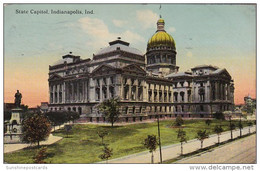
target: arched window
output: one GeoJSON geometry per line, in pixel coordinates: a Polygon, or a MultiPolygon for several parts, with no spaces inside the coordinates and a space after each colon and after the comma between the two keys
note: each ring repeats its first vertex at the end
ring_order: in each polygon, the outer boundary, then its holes
{"type": "Polygon", "coordinates": [[[180,92],[181,98],[182,103],[184,101],[184,97],[185,93],[183,92],[184,91],[180,92]]]}
{"type": "Polygon", "coordinates": [[[174,101],[177,102],[178,100],[178,92],[174,92],[174,101]]]}

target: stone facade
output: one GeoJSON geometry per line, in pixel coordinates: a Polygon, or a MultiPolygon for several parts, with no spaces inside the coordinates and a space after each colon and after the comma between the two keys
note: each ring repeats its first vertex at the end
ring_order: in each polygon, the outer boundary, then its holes
{"type": "MultiPolygon", "coordinates": [[[[86,118],[87,121],[97,122],[101,122],[105,121],[104,116],[96,109],[96,105],[106,99],[114,97],[119,97],[120,101],[120,121],[128,122],[132,122],[155,118],[155,115],[168,118],[180,115],[183,117],[211,117],[214,112],[220,111],[233,110],[234,100],[234,86],[233,81],[226,69],[221,69],[217,67],[209,65],[198,66],[191,69],[191,72],[178,72],[179,67],[176,64],[176,54],[175,43],[172,37],[156,46],[156,36],[153,41],[149,41],[146,54],[142,54],[139,50],[131,47],[129,43],[118,39],[109,43],[109,46],[100,50],[97,54],[93,54],[93,59],[83,59],[70,53],[64,56],[52,66],[49,66],[49,110],[56,111],[75,111],[80,113],[82,118],[86,118]]],[[[162,25],[157,23],[159,31],[164,31],[164,20],[162,25]]]]}

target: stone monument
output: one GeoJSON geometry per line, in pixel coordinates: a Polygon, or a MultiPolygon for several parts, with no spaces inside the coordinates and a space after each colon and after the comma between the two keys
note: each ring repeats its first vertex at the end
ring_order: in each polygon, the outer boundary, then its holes
{"type": "Polygon", "coordinates": [[[7,124],[6,122],[6,128],[7,130],[5,134],[4,135],[4,143],[21,143],[22,131],[22,117],[23,109],[20,108],[22,95],[19,91],[18,89],[17,91],[14,97],[15,97],[15,102],[16,108],[12,109],[11,112],[11,118],[7,124]]]}

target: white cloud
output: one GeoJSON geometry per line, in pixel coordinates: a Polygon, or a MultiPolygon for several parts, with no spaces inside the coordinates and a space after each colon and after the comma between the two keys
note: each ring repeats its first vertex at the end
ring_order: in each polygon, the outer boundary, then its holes
{"type": "Polygon", "coordinates": [[[123,32],[121,37],[123,37],[121,38],[130,42],[134,42],[137,41],[141,42],[145,42],[145,39],[141,36],[138,34],[132,32],[128,30],[124,32],[123,32]]]}
{"type": "Polygon", "coordinates": [[[115,40],[117,37],[121,37],[123,41],[124,40],[131,43],[134,42],[145,42],[145,40],[143,37],[136,33],[132,32],[128,30],[125,31],[120,33],[116,33],[110,32],[107,26],[103,21],[103,20],[95,18],[84,17],[84,18],[79,19],[78,21],[80,24],[81,29],[89,36],[89,40],[91,40],[86,43],[86,45],[91,47],[94,51],[95,54],[100,48],[103,48],[107,46],[108,46],[108,42],[115,40]]]}
{"type": "Polygon", "coordinates": [[[102,20],[94,18],[84,17],[86,18],[82,18],[78,20],[82,29],[88,34],[94,36],[106,38],[108,37],[110,33],[109,32],[107,25],[105,25],[105,24],[102,20]]]}
{"type": "Polygon", "coordinates": [[[140,10],[136,12],[136,16],[138,21],[141,22],[141,26],[145,29],[150,28],[156,28],[156,23],[159,18],[159,15],[150,10],[140,10]]]}
{"type": "Polygon", "coordinates": [[[113,24],[118,27],[122,27],[127,24],[127,21],[123,20],[118,20],[114,19],[113,21],[112,19],[113,24]]]}
{"type": "Polygon", "coordinates": [[[169,32],[174,33],[176,31],[175,27],[170,27],[166,30],[169,32]]]}

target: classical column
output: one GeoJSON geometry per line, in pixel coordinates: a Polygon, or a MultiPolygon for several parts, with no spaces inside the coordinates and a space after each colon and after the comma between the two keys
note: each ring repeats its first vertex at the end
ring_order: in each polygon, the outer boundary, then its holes
{"type": "Polygon", "coordinates": [[[109,76],[107,79],[106,77],[107,83],[107,99],[111,98],[110,97],[110,93],[109,89],[110,83],[109,76]]]}
{"type": "Polygon", "coordinates": [[[70,95],[70,92],[72,92],[71,90],[72,86],[70,82],[67,83],[68,91],[67,90],[68,94],[68,98],[67,99],[69,103],[71,102],[72,94],[72,93],[70,95]]]}
{"type": "Polygon", "coordinates": [[[151,102],[154,102],[154,86],[152,89],[152,83],[150,89],[152,94],[151,95],[151,102]]]}
{"type": "Polygon", "coordinates": [[[138,93],[139,91],[138,82],[137,80],[137,85],[134,87],[136,87],[136,91],[135,94],[136,92],[135,96],[136,96],[135,100],[138,101],[139,101],[138,93]]]}
{"type": "Polygon", "coordinates": [[[120,86],[121,86],[121,92],[120,90],[121,98],[124,99],[124,86],[123,81],[120,86]]]}
{"type": "Polygon", "coordinates": [[[100,102],[104,101],[103,100],[103,95],[102,90],[103,92],[102,88],[103,90],[103,84],[102,79],[99,79],[100,85],[100,102]]]}
{"type": "Polygon", "coordinates": [[[67,103],[68,99],[68,83],[66,82],[64,82],[65,86],[65,103],[67,103]]]}
{"type": "Polygon", "coordinates": [[[57,103],[60,103],[60,84],[58,84],[57,87],[57,103]]]}
{"type": "Polygon", "coordinates": [[[230,84],[228,84],[227,87],[227,100],[230,100],[230,84]]]}
{"type": "Polygon", "coordinates": [[[165,102],[169,102],[170,101],[169,98],[170,87],[168,86],[166,87],[168,87],[166,93],[166,95],[167,101],[165,102]]]}
{"type": "Polygon", "coordinates": [[[55,95],[56,89],[55,85],[53,85],[53,103],[56,103],[56,99],[55,95]]]}
{"type": "Polygon", "coordinates": [[[89,80],[86,80],[85,83],[85,101],[86,103],[89,99],[88,95],[89,93],[89,87],[88,89],[89,85],[89,80]]]}
{"type": "Polygon", "coordinates": [[[224,99],[223,98],[223,92],[222,94],[223,90],[223,83],[221,81],[219,86],[220,86],[219,96],[220,94],[220,100],[224,99]]]}
{"type": "Polygon", "coordinates": [[[129,83],[130,81],[129,88],[129,93],[128,91],[129,95],[129,101],[133,100],[132,99],[132,95],[131,97],[132,91],[132,84],[130,79],[129,83]]]}
{"type": "Polygon", "coordinates": [[[222,82],[220,82],[219,87],[219,95],[221,101],[222,99],[222,82]]]}
{"type": "Polygon", "coordinates": [[[65,86],[64,92],[65,90],[65,97],[64,95],[65,100],[64,103],[67,103],[68,95],[67,90],[68,92],[68,89],[67,82],[64,82],[65,86]]]}
{"type": "Polygon", "coordinates": [[[221,91],[222,95],[222,100],[226,99],[225,98],[224,94],[225,90],[225,86],[223,82],[222,85],[222,93],[221,91]]]}
{"type": "Polygon", "coordinates": [[[75,83],[71,82],[72,94],[71,102],[74,102],[75,97],[74,88],[74,84],[75,83]]]}
{"type": "Polygon", "coordinates": [[[79,95],[80,97],[79,92],[79,80],[77,80],[76,85],[76,96],[75,101],[78,102],[79,100],[79,95]]]}
{"type": "Polygon", "coordinates": [[[158,91],[157,92],[156,85],[154,84],[154,89],[153,89],[153,102],[157,102],[157,98],[158,98],[158,91]],[[155,91],[157,93],[155,97],[155,91]],[[155,98],[156,97],[156,98],[155,98]]]}
{"type": "Polygon", "coordinates": [[[223,88],[222,94],[223,98],[221,99],[225,100],[226,96],[225,98],[225,89],[226,91],[225,87],[225,83],[222,84],[223,88]]]}
{"type": "Polygon", "coordinates": [[[227,84],[225,82],[224,87],[224,100],[227,100],[227,84]]]}
{"type": "Polygon", "coordinates": [[[208,86],[209,89],[209,93],[208,95],[209,99],[208,97],[209,102],[213,100],[212,97],[212,86],[211,82],[209,82],[209,88],[208,86]]]}
{"type": "Polygon", "coordinates": [[[219,89],[219,85],[218,84],[220,83],[216,82],[215,83],[215,99],[218,100],[219,98],[219,92],[218,94],[219,89]]]}
{"type": "Polygon", "coordinates": [[[64,101],[64,85],[63,87],[64,83],[62,83],[60,84],[61,88],[61,97],[62,95],[60,103],[63,103],[64,101]]]}
{"type": "Polygon", "coordinates": [[[53,92],[52,87],[53,86],[49,85],[49,101],[51,105],[52,101],[51,97],[53,96],[51,96],[52,92],[53,92]]]}
{"type": "Polygon", "coordinates": [[[193,93],[194,91],[193,96],[194,94],[193,99],[194,102],[198,102],[199,101],[198,94],[198,88],[195,84],[194,89],[193,93]]]}
{"type": "Polygon", "coordinates": [[[163,85],[162,91],[161,89],[162,95],[161,100],[162,98],[162,102],[164,102],[164,93],[165,87],[163,85]]]}
{"type": "Polygon", "coordinates": [[[82,97],[81,101],[84,102],[85,102],[85,90],[86,92],[85,85],[86,81],[84,80],[82,80],[82,97]]]}
{"type": "Polygon", "coordinates": [[[156,88],[157,92],[157,96],[156,101],[159,102],[159,85],[157,86],[158,88],[157,90],[156,88]]]}

